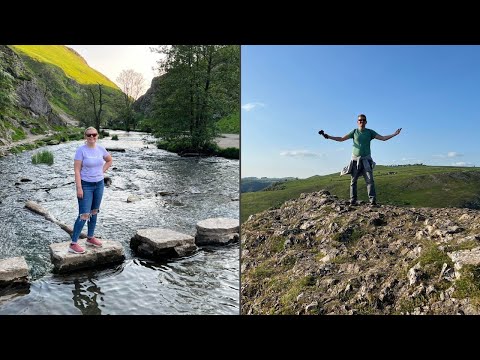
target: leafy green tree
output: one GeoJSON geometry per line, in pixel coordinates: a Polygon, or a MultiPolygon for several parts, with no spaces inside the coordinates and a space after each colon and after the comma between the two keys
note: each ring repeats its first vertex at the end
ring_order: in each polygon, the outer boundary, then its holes
{"type": "Polygon", "coordinates": [[[159,69],[162,75],[159,89],[153,101],[154,105],[155,120],[150,124],[157,135],[167,141],[174,142],[180,141],[188,144],[191,149],[198,150],[208,147],[217,133],[216,122],[225,116],[239,110],[240,90],[240,47],[229,45],[173,45],[159,47],[156,51],[164,55],[163,59],[159,61],[159,69]]]}

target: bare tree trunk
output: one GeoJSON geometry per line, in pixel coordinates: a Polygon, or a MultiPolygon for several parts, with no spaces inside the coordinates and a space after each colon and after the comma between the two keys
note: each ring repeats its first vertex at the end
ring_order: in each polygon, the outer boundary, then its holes
{"type": "MultiPolygon", "coordinates": [[[[55,218],[50,214],[49,214],[47,210],[40,205],[32,201],[28,201],[25,203],[25,207],[33,212],[43,216],[48,220],[59,226],[70,235],[74,232],[72,227],[62,223],[55,218]]],[[[86,238],[87,236],[83,231],[80,235],[80,238],[86,238]]]]}

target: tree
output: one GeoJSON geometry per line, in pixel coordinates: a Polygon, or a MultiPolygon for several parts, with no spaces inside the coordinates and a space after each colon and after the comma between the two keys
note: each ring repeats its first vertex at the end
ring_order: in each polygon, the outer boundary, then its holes
{"type": "Polygon", "coordinates": [[[82,99],[77,109],[77,116],[79,119],[81,124],[85,126],[94,126],[99,132],[102,124],[102,118],[104,107],[106,102],[103,96],[103,92],[102,85],[97,83],[96,85],[88,85],[83,93],[82,99]]]}
{"type": "Polygon", "coordinates": [[[133,110],[133,104],[138,98],[142,92],[145,86],[144,84],[145,80],[142,74],[138,73],[131,69],[123,70],[117,78],[117,81],[121,86],[123,93],[123,103],[121,109],[121,115],[124,121],[125,129],[126,131],[130,131],[130,125],[134,130],[136,126],[136,120],[137,118],[133,110]]]}
{"type": "Polygon", "coordinates": [[[221,118],[239,109],[240,91],[240,46],[227,45],[173,45],[159,47],[156,51],[165,55],[163,59],[159,61],[159,69],[162,75],[159,91],[155,94],[154,103],[155,120],[152,125],[156,134],[169,141],[185,140],[193,150],[200,150],[209,145],[217,134],[215,123],[221,118]]]}

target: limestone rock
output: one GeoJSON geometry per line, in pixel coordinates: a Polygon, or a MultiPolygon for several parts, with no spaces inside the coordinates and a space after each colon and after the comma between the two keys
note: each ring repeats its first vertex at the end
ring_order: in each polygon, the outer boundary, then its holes
{"type": "Polygon", "coordinates": [[[196,245],[208,245],[206,244],[222,245],[234,242],[238,242],[239,238],[239,219],[223,218],[211,218],[198,222],[196,226],[197,230],[197,234],[195,238],[196,245]]]}
{"type": "Polygon", "coordinates": [[[0,286],[7,285],[11,283],[26,283],[28,280],[28,266],[26,262],[24,256],[20,257],[15,257],[3,259],[0,259],[0,286]]]}
{"type": "Polygon", "coordinates": [[[130,242],[130,246],[134,251],[140,255],[151,258],[159,258],[180,257],[189,255],[195,252],[197,249],[194,238],[192,236],[171,230],[159,228],[148,228],[138,230],[134,237],[131,238],[130,242]]]}
{"type": "Polygon", "coordinates": [[[120,242],[109,240],[101,240],[103,246],[99,248],[86,245],[86,240],[80,239],[77,243],[87,251],[83,254],[77,254],[68,252],[70,241],[59,243],[54,243],[50,245],[50,250],[51,260],[54,266],[54,270],[57,272],[66,272],[80,269],[97,267],[106,264],[118,263],[123,261],[125,257],[123,247],[120,242]]]}

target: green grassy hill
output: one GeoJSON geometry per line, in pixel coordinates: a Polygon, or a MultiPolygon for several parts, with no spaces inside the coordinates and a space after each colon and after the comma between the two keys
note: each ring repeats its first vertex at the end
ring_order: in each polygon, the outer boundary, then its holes
{"type": "MultiPolygon", "coordinates": [[[[480,209],[480,168],[463,167],[425,166],[400,166],[396,167],[384,166],[377,166],[374,171],[377,194],[377,199],[380,204],[387,204],[403,206],[426,207],[466,207],[480,209]]],[[[241,222],[246,221],[250,215],[274,207],[278,207],[286,201],[297,197],[302,193],[311,192],[326,189],[341,199],[348,199],[350,176],[339,176],[339,173],[322,176],[314,176],[306,179],[289,181],[281,184],[277,189],[241,194],[241,222]]],[[[358,194],[359,200],[367,200],[365,180],[361,177],[358,181],[358,194]]]]}
{"type": "MultiPolygon", "coordinates": [[[[264,177],[262,178],[250,177],[246,177],[241,179],[241,185],[240,192],[242,193],[251,192],[255,192],[263,190],[267,188],[276,183],[289,181],[290,180],[295,180],[295,178],[268,178],[264,177]]],[[[276,185],[279,186],[281,185],[276,185]]]]}
{"type": "Polygon", "coordinates": [[[66,75],[70,77],[80,84],[95,84],[99,83],[106,86],[119,90],[118,86],[116,85],[105,76],[89,66],[83,58],[75,51],[63,45],[12,45],[13,49],[20,53],[22,53],[40,62],[55,65],[62,69],[66,75]]]}
{"type": "Polygon", "coordinates": [[[220,133],[227,134],[240,134],[240,114],[239,112],[235,112],[219,120],[217,124],[218,129],[220,133]]]}

